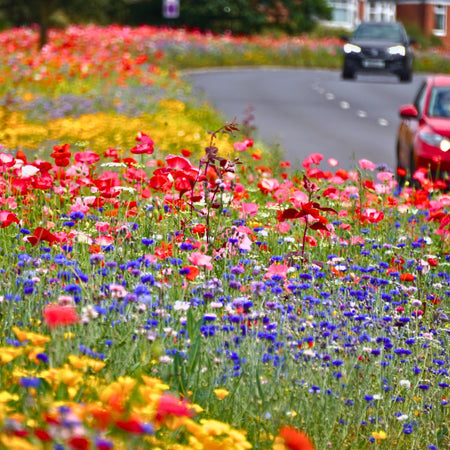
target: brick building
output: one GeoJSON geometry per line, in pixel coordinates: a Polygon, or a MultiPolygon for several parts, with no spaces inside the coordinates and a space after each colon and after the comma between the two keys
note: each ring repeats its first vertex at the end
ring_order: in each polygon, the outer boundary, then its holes
{"type": "Polygon", "coordinates": [[[439,37],[445,47],[450,49],[450,0],[377,0],[373,1],[369,0],[328,0],[333,9],[333,19],[327,23],[330,25],[346,28],[350,30],[354,28],[359,22],[368,20],[381,21],[400,21],[406,26],[411,25],[415,25],[419,27],[425,35],[429,36],[434,35],[439,37]]]}

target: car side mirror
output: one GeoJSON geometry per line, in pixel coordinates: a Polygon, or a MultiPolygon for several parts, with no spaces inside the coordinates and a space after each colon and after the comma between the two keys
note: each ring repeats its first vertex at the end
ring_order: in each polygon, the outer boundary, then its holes
{"type": "Polygon", "coordinates": [[[419,113],[417,109],[414,105],[405,105],[399,108],[399,114],[402,119],[417,119],[419,115],[419,113]]]}
{"type": "Polygon", "coordinates": [[[341,35],[340,38],[342,41],[347,42],[349,41],[349,36],[347,35],[341,35]]]}
{"type": "Polygon", "coordinates": [[[408,39],[410,44],[413,45],[417,43],[417,40],[413,37],[409,36],[409,38],[408,39]]]}

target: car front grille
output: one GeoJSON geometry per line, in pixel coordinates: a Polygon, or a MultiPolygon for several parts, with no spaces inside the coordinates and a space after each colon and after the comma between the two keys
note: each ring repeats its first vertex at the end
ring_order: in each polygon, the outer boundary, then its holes
{"type": "Polygon", "coordinates": [[[384,49],[380,49],[367,47],[364,47],[360,50],[362,50],[362,55],[366,58],[384,58],[388,55],[384,49]]]}

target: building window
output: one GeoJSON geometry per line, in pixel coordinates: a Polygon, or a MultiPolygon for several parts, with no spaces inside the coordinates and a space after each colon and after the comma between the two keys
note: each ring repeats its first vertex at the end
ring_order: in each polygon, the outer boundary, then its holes
{"type": "Polygon", "coordinates": [[[367,7],[365,15],[365,19],[370,21],[381,22],[394,22],[396,14],[396,4],[392,1],[369,1],[367,7]]]}
{"type": "Polygon", "coordinates": [[[354,25],[357,17],[357,9],[356,0],[329,0],[329,4],[332,9],[332,18],[331,22],[336,25],[351,27],[354,25]]]}
{"type": "Polygon", "coordinates": [[[446,34],[447,9],[448,8],[444,5],[435,5],[434,8],[434,28],[433,33],[436,35],[441,36],[445,36],[446,34]]]}

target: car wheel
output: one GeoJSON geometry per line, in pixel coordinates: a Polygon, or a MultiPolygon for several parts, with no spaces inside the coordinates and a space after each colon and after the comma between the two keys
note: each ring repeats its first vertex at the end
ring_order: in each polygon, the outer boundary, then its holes
{"type": "Polygon", "coordinates": [[[410,153],[409,172],[409,177],[410,183],[412,187],[420,187],[420,183],[416,180],[413,177],[413,176],[416,171],[416,165],[415,163],[413,150],[412,148],[410,153]]]}
{"type": "Polygon", "coordinates": [[[402,187],[404,186],[407,179],[407,171],[403,166],[403,165],[400,160],[399,149],[399,143],[397,143],[397,147],[396,156],[397,160],[396,169],[396,179],[399,185],[402,187]]]}
{"type": "Polygon", "coordinates": [[[347,80],[354,79],[355,77],[355,72],[344,65],[344,67],[342,73],[342,78],[347,80]]]}
{"type": "Polygon", "coordinates": [[[412,77],[413,75],[411,70],[404,70],[399,76],[400,81],[403,82],[410,82],[412,81],[412,77]]]}

